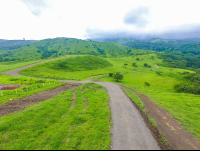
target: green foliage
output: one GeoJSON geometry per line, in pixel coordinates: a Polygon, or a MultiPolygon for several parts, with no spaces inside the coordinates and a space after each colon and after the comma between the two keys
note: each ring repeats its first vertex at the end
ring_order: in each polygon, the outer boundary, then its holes
{"type": "Polygon", "coordinates": [[[146,63],[144,63],[144,67],[147,67],[149,65],[146,63]]]}
{"type": "Polygon", "coordinates": [[[200,94],[200,75],[198,74],[186,72],[183,73],[179,76],[182,76],[185,80],[186,78],[186,81],[178,84],[174,85],[174,88],[177,92],[182,93],[200,94]]]}
{"type": "Polygon", "coordinates": [[[89,84],[82,85],[78,87],[74,90],[69,90],[62,93],[49,100],[39,103],[36,105],[29,107],[22,111],[5,116],[0,118],[0,150],[71,150],[108,150],[111,142],[111,137],[110,128],[111,124],[109,120],[111,116],[109,105],[109,97],[105,89],[101,86],[91,83],[87,83],[89,84]]]}
{"type": "Polygon", "coordinates": [[[140,61],[140,58],[136,58],[137,61],[140,61]]]}
{"type": "Polygon", "coordinates": [[[134,67],[138,67],[137,64],[138,63],[133,62],[135,63],[132,63],[133,68],[134,67]]]}
{"type": "Polygon", "coordinates": [[[109,73],[109,76],[112,77],[113,75],[113,73],[109,73]]]}
{"type": "Polygon", "coordinates": [[[117,82],[120,80],[122,80],[124,76],[121,74],[117,72],[118,73],[114,73],[113,76],[113,78],[117,80],[117,82]]]}
{"type": "Polygon", "coordinates": [[[101,56],[105,58],[110,57],[115,58],[121,56],[119,57],[126,56],[132,56],[139,53],[141,55],[153,53],[152,51],[141,50],[137,50],[126,46],[123,46],[117,43],[95,42],[97,41],[86,41],[77,39],[69,38],[57,38],[53,39],[47,39],[36,42],[32,44],[8,51],[3,51],[2,54],[0,50],[0,62],[21,62],[51,58],[55,58],[60,56],[73,55],[92,55],[101,56]]]}
{"type": "Polygon", "coordinates": [[[150,87],[150,83],[146,82],[145,81],[145,86],[150,87]]]}
{"type": "Polygon", "coordinates": [[[16,49],[22,47],[26,45],[28,45],[37,41],[38,40],[1,40],[0,38],[0,50],[9,50],[16,49]]]}

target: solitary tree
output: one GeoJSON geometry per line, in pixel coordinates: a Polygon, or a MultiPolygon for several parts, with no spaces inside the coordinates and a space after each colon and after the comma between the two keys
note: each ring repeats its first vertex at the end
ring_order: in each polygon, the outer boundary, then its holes
{"type": "Polygon", "coordinates": [[[117,80],[117,82],[120,80],[122,80],[124,76],[123,75],[119,73],[115,73],[114,75],[113,73],[113,78],[117,80]]]}
{"type": "Polygon", "coordinates": [[[136,58],[137,61],[140,61],[140,58],[136,58]]]}

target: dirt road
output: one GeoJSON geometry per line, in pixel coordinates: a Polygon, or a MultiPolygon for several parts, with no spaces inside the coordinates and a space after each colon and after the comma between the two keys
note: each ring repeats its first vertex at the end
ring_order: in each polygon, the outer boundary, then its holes
{"type": "MultiPolygon", "coordinates": [[[[112,83],[96,82],[96,83],[101,85],[105,87],[107,90],[109,94],[110,98],[111,109],[113,122],[114,124],[112,130],[112,149],[116,149],[118,150],[123,149],[123,150],[127,149],[131,149],[131,150],[135,149],[139,150],[144,149],[155,150],[159,150],[160,148],[158,146],[156,141],[145,124],[141,116],[138,111],[121,89],[118,85],[112,83]]],[[[42,63],[42,62],[38,62],[38,63],[33,64],[13,70],[2,73],[18,77],[19,77],[23,76],[19,74],[19,70],[20,71],[29,67],[42,63]]],[[[78,84],[90,82],[88,81],[76,81],[58,80],[67,83],[74,83],[78,84]]],[[[25,103],[26,104],[21,106],[24,107],[22,108],[27,107],[26,101],[29,105],[30,98],[24,100],[22,99],[17,102],[25,103]]],[[[13,106],[13,102],[9,102],[8,104],[1,106],[0,107],[1,108],[9,107],[13,106]]],[[[4,112],[6,113],[0,113],[0,116],[7,114],[9,112],[4,112]]],[[[10,108],[10,112],[14,111],[12,110],[14,109],[10,108]]],[[[42,61],[44,62],[51,61],[49,60],[45,61],[42,61]]],[[[16,110],[21,110],[17,108],[16,110]]]]}
{"type": "Polygon", "coordinates": [[[138,111],[130,100],[124,93],[121,88],[116,84],[112,83],[98,82],[94,82],[105,87],[107,90],[110,97],[110,103],[112,115],[113,123],[114,124],[112,128],[112,145],[111,145],[113,150],[159,150],[159,148],[156,141],[145,124],[142,117],[138,111]]]}
{"type": "Polygon", "coordinates": [[[69,56],[66,56],[64,57],[55,58],[43,61],[35,63],[25,66],[12,70],[7,71],[3,72],[2,73],[2,74],[9,75],[17,77],[23,77],[21,76],[26,77],[24,76],[19,74],[19,70],[20,72],[22,70],[36,65],[39,64],[46,62],[52,61],[57,59],[66,58],[69,56]]]}
{"type": "Polygon", "coordinates": [[[71,85],[69,84],[61,87],[46,91],[24,98],[17,100],[13,101],[15,100],[9,102],[5,104],[0,105],[0,117],[1,117],[10,113],[16,112],[28,107],[28,106],[37,104],[38,102],[42,102],[46,100],[50,99],[59,94],[63,92],[78,86],[80,84],[75,84],[71,85]]]}

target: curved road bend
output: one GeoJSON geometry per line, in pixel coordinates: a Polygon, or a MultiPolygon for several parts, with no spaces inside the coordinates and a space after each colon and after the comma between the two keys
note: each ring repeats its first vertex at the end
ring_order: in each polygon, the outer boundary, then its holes
{"type": "MultiPolygon", "coordinates": [[[[120,87],[116,84],[112,83],[100,82],[94,82],[106,88],[108,93],[110,97],[110,104],[112,115],[113,124],[112,131],[112,136],[111,141],[112,139],[112,145],[111,145],[113,150],[158,150],[160,149],[157,144],[156,140],[153,137],[145,123],[142,117],[136,108],[131,101],[124,93],[120,87]]],[[[13,76],[20,77],[19,71],[43,62],[39,62],[37,63],[26,66],[13,70],[5,72],[4,73],[4,74],[8,74],[13,76]]],[[[73,83],[86,83],[90,81],[88,81],[73,81],[73,83]]],[[[62,80],[58,80],[67,83],[72,83],[72,81],[62,80]]],[[[45,61],[42,61],[44,62],[51,61],[49,60],[45,61]]]]}

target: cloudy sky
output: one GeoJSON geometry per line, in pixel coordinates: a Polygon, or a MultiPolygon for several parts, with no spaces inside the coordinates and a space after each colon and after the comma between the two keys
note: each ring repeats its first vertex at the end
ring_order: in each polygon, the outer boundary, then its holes
{"type": "Polygon", "coordinates": [[[29,39],[37,39],[37,40],[49,38],[62,37],[67,37],[83,39],[89,38],[120,37],[136,37],[140,38],[151,37],[179,39],[200,37],[200,17],[199,0],[0,0],[0,39],[20,39],[24,38],[29,39]]]}

